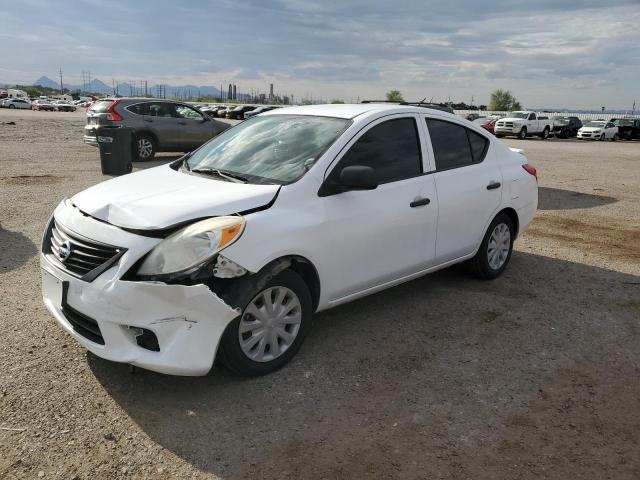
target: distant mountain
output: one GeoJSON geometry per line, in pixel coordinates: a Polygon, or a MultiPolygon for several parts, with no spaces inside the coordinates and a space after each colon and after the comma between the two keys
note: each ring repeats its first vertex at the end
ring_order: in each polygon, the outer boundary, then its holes
{"type": "Polygon", "coordinates": [[[35,86],[41,86],[43,87],[55,89],[60,87],[60,84],[49,78],[45,76],[41,76],[40,78],[36,80],[33,84],[35,86]]]}
{"type": "MultiPolygon", "coordinates": [[[[220,91],[217,87],[209,86],[183,85],[178,86],[168,85],[149,85],[147,88],[147,93],[153,95],[158,95],[163,94],[167,97],[186,97],[209,96],[216,96],[220,95],[220,91]]],[[[134,95],[142,95],[145,93],[144,88],[141,83],[136,83],[135,87],[126,82],[116,84],[115,89],[119,95],[127,96],[134,95]]],[[[107,84],[97,78],[93,78],[88,86],[87,90],[93,93],[108,95],[114,95],[114,86],[107,84]]],[[[59,89],[59,84],[48,77],[42,76],[33,83],[34,86],[40,86],[55,89],[59,89]]],[[[84,85],[71,84],[63,83],[63,86],[71,91],[78,91],[83,89],[84,85]]]]}

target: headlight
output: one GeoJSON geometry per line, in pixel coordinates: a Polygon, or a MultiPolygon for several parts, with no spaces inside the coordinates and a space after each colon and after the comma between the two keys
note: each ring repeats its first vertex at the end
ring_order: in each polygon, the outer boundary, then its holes
{"type": "Polygon", "coordinates": [[[243,218],[238,216],[224,216],[212,218],[195,223],[180,230],[171,235],[158,244],[147,256],[142,263],[137,273],[143,276],[154,276],[175,273],[188,274],[195,270],[221,250],[236,241],[244,230],[245,222],[243,218]]]}

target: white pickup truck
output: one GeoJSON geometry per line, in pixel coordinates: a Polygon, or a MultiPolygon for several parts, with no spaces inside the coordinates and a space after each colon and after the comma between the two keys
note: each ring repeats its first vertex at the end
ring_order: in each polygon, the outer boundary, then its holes
{"type": "Polygon", "coordinates": [[[513,111],[505,118],[498,120],[495,125],[495,134],[497,137],[510,136],[514,135],[521,139],[525,139],[528,136],[532,136],[537,135],[544,139],[548,138],[552,128],[553,121],[545,116],[537,116],[536,112],[528,111],[513,111]]]}

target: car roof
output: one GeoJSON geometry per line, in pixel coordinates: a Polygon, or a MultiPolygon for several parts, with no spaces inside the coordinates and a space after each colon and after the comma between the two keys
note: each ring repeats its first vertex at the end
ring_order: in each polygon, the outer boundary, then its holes
{"type": "Polygon", "coordinates": [[[318,105],[298,106],[279,108],[264,113],[263,115],[273,115],[292,114],[316,116],[321,116],[351,119],[363,114],[371,112],[376,112],[393,111],[400,112],[404,111],[413,113],[423,111],[427,109],[435,113],[454,116],[453,115],[443,111],[424,106],[422,107],[406,105],[392,104],[362,103],[364,104],[324,104],[318,105]]]}

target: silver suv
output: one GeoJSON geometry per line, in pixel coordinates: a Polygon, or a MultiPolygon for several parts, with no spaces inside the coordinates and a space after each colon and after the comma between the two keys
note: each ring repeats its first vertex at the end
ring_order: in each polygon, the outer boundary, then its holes
{"type": "Polygon", "coordinates": [[[138,141],[140,160],[148,160],[154,157],[156,152],[186,152],[194,150],[229,127],[229,124],[217,121],[204,114],[195,107],[181,103],[160,99],[136,98],[109,98],[95,102],[87,111],[87,123],[84,129],[84,142],[97,147],[96,131],[98,127],[130,127],[135,129],[138,141]]]}

